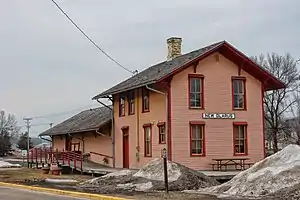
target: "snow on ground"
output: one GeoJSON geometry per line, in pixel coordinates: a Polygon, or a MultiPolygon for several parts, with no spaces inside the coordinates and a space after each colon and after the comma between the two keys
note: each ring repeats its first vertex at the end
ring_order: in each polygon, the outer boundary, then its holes
{"type": "MultiPolygon", "coordinates": [[[[164,172],[163,163],[161,159],[158,158],[153,160],[148,163],[141,169],[136,173],[132,176],[139,177],[140,177],[152,180],[160,181],[164,181],[164,172]]],[[[168,162],[167,168],[168,172],[168,182],[173,182],[177,180],[181,176],[181,172],[179,167],[176,163],[172,162],[168,162]]]]}
{"type": "Polygon", "coordinates": [[[18,164],[12,164],[8,162],[2,161],[0,161],[0,168],[15,168],[22,167],[18,164]]]}
{"type": "Polygon", "coordinates": [[[78,184],[82,185],[93,184],[97,183],[97,182],[99,178],[100,177],[96,177],[96,178],[91,179],[81,183],[78,184]]]}
{"type": "Polygon", "coordinates": [[[78,181],[77,180],[69,179],[53,179],[47,178],[46,177],[45,182],[52,183],[77,183],[78,181]]]}
{"type": "Polygon", "coordinates": [[[136,191],[146,191],[152,188],[153,186],[152,182],[148,182],[144,183],[139,183],[135,184],[131,183],[122,184],[118,184],[117,187],[118,188],[127,189],[125,190],[134,189],[136,191]]]}
{"type": "Polygon", "coordinates": [[[132,172],[134,171],[126,169],[124,170],[116,171],[105,175],[103,176],[94,178],[82,183],[80,183],[81,185],[88,184],[96,184],[100,181],[98,180],[105,179],[110,179],[124,176],[128,176],[134,173],[132,172]]]}
{"type": "Polygon", "coordinates": [[[132,173],[132,171],[130,170],[124,169],[126,170],[122,170],[114,172],[108,174],[103,176],[104,178],[109,177],[115,177],[124,176],[128,175],[132,173]]]}
{"type": "Polygon", "coordinates": [[[240,196],[257,197],[271,194],[279,191],[284,188],[293,186],[300,183],[300,147],[297,145],[290,145],[273,155],[257,163],[253,166],[237,175],[231,180],[221,185],[203,189],[200,189],[200,192],[218,194],[221,196],[228,195],[236,196],[240,196]]]}
{"type": "MultiPolygon", "coordinates": [[[[85,182],[78,185],[80,187],[92,189],[97,192],[102,193],[111,193],[116,192],[116,189],[121,192],[140,191],[148,192],[149,191],[159,191],[164,190],[164,179],[163,158],[157,158],[144,165],[141,169],[137,171],[133,170],[124,170],[117,172],[112,173],[105,176],[99,177],[85,182]]],[[[217,181],[201,173],[174,162],[169,161],[167,166],[168,174],[169,187],[170,191],[181,191],[191,189],[197,189],[207,187],[220,184],[217,181]]]]}

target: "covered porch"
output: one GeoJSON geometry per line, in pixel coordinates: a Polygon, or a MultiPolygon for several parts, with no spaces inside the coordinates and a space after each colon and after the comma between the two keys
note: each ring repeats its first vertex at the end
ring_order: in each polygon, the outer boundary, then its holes
{"type": "MultiPolygon", "coordinates": [[[[112,120],[111,119],[112,112],[110,107],[98,107],[100,108],[91,109],[83,111],[76,115],[47,130],[40,134],[40,136],[50,136],[52,144],[52,152],[48,152],[49,158],[52,157],[63,162],[68,161],[68,157],[73,158],[75,154],[78,161],[82,160],[82,162],[91,162],[110,167],[114,167],[113,148],[111,125],[112,120]]],[[[42,154],[36,153],[34,157],[30,160],[39,160],[42,154]]]]}

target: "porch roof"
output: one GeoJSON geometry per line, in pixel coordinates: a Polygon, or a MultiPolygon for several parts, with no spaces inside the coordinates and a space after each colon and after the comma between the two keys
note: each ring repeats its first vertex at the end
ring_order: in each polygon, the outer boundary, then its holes
{"type": "MultiPolygon", "coordinates": [[[[110,122],[111,120],[112,110],[106,107],[99,107],[97,108],[85,110],[79,113],[49,129],[38,135],[41,136],[47,136],[60,135],[76,133],[81,132],[97,130],[102,126],[110,122]]],[[[112,108],[112,105],[108,107],[112,108]]]]}

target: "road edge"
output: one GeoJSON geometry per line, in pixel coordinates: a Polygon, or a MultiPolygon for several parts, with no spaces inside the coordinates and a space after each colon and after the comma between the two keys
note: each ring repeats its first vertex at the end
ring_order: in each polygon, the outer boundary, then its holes
{"type": "Polygon", "coordinates": [[[77,192],[71,191],[67,191],[56,189],[39,187],[23,185],[19,184],[15,184],[11,183],[0,182],[0,186],[7,187],[16,188],[34,191],[46,193],[54,194],[72,197],[85,198],[97,200],[128,200],[130,199],[115,197],[102,195],[87,193],[77,192]]]}

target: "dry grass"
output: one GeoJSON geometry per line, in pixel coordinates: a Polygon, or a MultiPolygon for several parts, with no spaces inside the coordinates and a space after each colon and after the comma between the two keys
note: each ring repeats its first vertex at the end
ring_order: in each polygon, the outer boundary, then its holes
{"type": "Polygon", "coordinates": [[[0,181],[5,182],[22,182],[25,180],[31,180],[38,179],[38,180],[47,178],[60,179],[71,179],[79,181],[83,181],[87,180],[91,178],[91,176],[81,175],[61,175],[59,176],[47,174],[43,174],[42,171],[43,170],[37,169],[21,168],[17,169],[8,169],[10,168],[3,170],[0,171],[0,181]]]}

